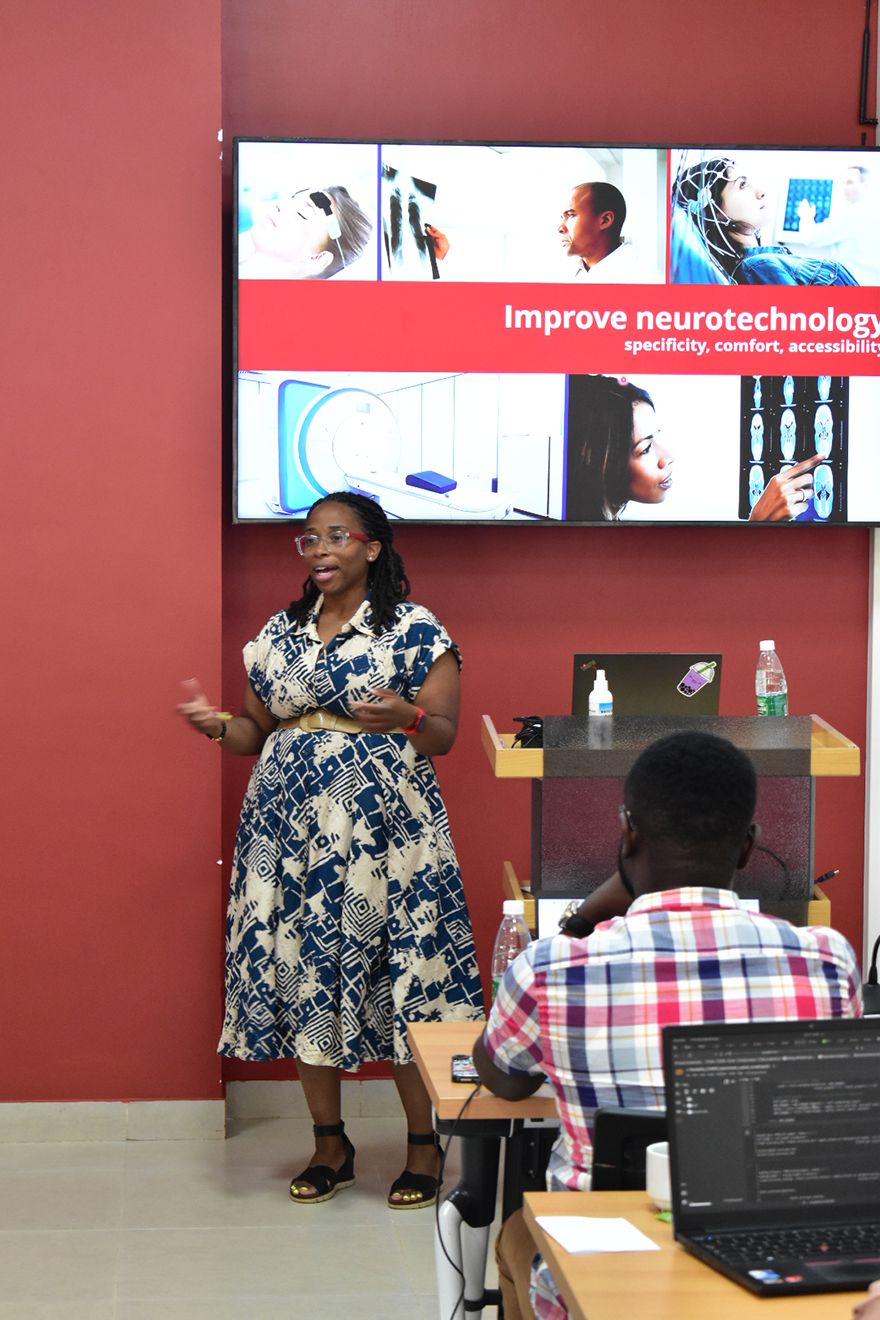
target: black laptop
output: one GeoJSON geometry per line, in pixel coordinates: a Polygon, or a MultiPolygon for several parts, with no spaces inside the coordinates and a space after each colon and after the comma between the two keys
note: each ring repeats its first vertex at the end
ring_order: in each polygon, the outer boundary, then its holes
{"type": "Polygon", "coordinates": [[[880,1020],[873,1018],[781,1022],[731,1023],[664,1027],[663,1041],[675,1237],[693,1254],[753,1292],[768,1295],[863,1289],[880,1275],[880,1020]]]}
{"type": "Polygon", "coordinates": [[[721,654],[708,652],[664,653],[626,653],[582,652],[574,655],[572,714],[589,715],[588,704],[597,669],[603,669],[613,698],[613,714],[631,716],[678,715],[718,715],[721,673],[721,654]]]}

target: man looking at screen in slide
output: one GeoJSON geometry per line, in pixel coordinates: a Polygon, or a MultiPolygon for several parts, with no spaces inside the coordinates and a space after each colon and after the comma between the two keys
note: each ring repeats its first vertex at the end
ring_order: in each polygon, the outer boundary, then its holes
{"type": "Polygon", "coordinates": [[[804,197],[798,205],[799,231],[794,241],[809,246],[828,246],[833,259],[845,265],[860,285],[880,285],[880,214],[872,196],[869,171],[861,166],[851,166],[846,172],[843,183],[844,205],[836,208],[828,218],[820,222],[815,221],[816,207],[804,197]]]}
{"type": "Polygon", "coordinates": [[[584,183],[576,187],[562,213],[558,231],[575,276],[594,283],[663,283],[664,279],[659,270],[640,261],[634,245],[621,237],[627,211],[625,200],[617,188],[603,181],[584,183]]]}

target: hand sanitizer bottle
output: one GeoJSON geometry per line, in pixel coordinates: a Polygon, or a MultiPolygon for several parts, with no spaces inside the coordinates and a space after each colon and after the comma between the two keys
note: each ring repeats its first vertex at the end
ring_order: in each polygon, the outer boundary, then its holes
{"type": "Polygon", "coordinates": [[[590,716],[611,716],[613,712],[613,698],[608,686],[605,671],[601,669],[597,669],[593,688],[590,694],[588,704],[588,712],[590,716]]]}

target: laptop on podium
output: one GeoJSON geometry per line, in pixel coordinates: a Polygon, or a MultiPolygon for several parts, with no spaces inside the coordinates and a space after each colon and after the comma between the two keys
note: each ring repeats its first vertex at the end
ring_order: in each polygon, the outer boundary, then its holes
{"type": "Polygon", "coordinates": [[[863,1289],[880,1275],[880,1018],[711,1024],[664,1027],[663,1042],[674,1235],[694,1255],[755,1293],[773,1295],[863,1289]]]}
{"type": "Polygon", "coordinates": [[[718,715],[721,672],[721,654],[704,652],[669,653],[624,653],[582,652],[574,655],[572,715],[588,715],[589,696],[594,684],[596,669],[603,669],[613,698],[613,716],[718,715]]]}

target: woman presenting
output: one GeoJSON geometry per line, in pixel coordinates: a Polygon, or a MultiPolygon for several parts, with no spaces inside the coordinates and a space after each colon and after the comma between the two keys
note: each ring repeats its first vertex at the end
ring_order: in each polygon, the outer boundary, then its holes
{"type": "Polygon", "coordinates": [[[427,1207],[436,1200],[439,1156],[432,1130],[430,1102],[406,1043],[406,1023],[418,1020],[474,1020],[482,1017],[482,1000],[462,883],[431,758],[450,751],[457,732],[460,657],[453,641],[430,611],[408,602],[409,584],[388,521],[378,504],[363,496],[341,491],[316,502],[296,543],[309,569],[302,596],[273,618],[243,652],[248,676],[241,715],[220,715],[193,682],[189,700],[178,708],[191,725],[239,756],[259,754],[244,801],[236,844],[227,927],[227,998],[220,1053],[249,1060],[294,1057],[314,1125],[316,1150],[308,1166],[291,1182],[290,1196],[301,1205],[325,1201],[354,1182],[354,1150],[341,1122],[339,1069],[355,1070],[366,1060],[390,1060],[409,1128],[406,1170],[393,1185],[387,1203],[393,1208],[427,1207]]]}

